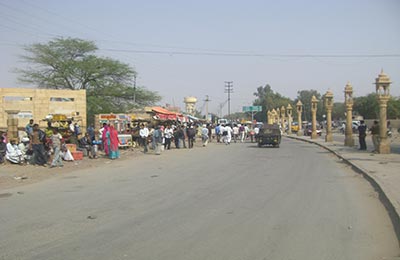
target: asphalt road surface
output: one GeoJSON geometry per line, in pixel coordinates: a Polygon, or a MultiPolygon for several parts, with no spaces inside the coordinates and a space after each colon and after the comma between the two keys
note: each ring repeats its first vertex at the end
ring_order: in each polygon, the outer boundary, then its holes
{"type": "Polygon", "coordinates": [[[324,150],[316,146],[293,140],[284,139],[281,148],[257,148],[255,144],[232,144],[228,146],[214,143],[205,148],[200,147],[190,150],[170,150],[159,156],[150,154],[129,160],[116,160],[97,168],[84,169],[38,183],[1,192],[0,201],[0,259],[52,259],[97,259],[112,260],[116,259],[163,260],[275,260],[343,260],[373,260],[400,256],[399,244],[387,213],[377,198],[377,194],[363,178],[324,150]]]}

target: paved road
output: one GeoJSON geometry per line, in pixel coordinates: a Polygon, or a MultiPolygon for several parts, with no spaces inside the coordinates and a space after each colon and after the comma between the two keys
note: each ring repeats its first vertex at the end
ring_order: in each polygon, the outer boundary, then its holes
{"type": "Polygon", "coordinates": [[[354,259],[373,260],[400,255],[399,245],[388,217],[376,194],[366,181],[324,150],[313,145],[293,140],[284,139],[281,148],[259,148],[250,144],[233,144],[229,146],[213,144],[206,148],[168,151],[160,156],[148,155],[133,160],[115,161],[100,168],[84,170],[31,185],[5,191],[0,198],[0,259],[144,259],[198,260],[215,259],[243,260],[282,259],[289,260],[354,259]]]}

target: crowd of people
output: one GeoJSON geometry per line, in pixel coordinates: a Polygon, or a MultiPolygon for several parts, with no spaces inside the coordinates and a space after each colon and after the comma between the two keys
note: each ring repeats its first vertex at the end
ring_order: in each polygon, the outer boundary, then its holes
{"type": "MultiPolygon", "coordinates": [[[[26,135],[20,139],[16,138],[7,139],[7,133],[0,133],[0,163],[7,161],[14,164],[27,165],[27,164],[48,167],[52,168],[57,167],[63,167],[63,161],[70,161],[74,160],[71,152],[68,148],[67,143],[72,143],[90,159],[95,159],[99,158],[100,150],[103,157],[111,159],[118,159],[120,155],[119,147],[121,143],[118,137],[118,132],[112,123],[111,124],[103,123],[102,128],[96,131],[92,125],[88,126],[86,133],[82,134],[76,123],[68,122],[67,136],[62,136],[57,127],[53,127],[49,123],[47,128],[42,130],[34,120],[30,120],[25,129],[26,135]]],[[[243,142],[248,138],[252,138],[257,129],[250,129],[247,125],[235,124],[219,124],[215,125],[209,124],[190,123],[180,124],[176,122],[161,124],[153,124],[141,123],[137,125],[138,138],[133,138],[141,149],[147,154],[152,149],[156,155],[160,155],[164,150],[170,150],[174,145],[176,149],[192,149],[196,141],[196,137],[201,140],[202,147],[206,147],[210,141],[214,141],[228,145],[232,142],[243,142]]],[[[124,132],[133,133],[135,129],[131,128],[124,132]]]]}
{"type": "Polygon", "coordinates": [[[249,137],[253,142],[253,136],[258,133],[258,128],[250,129],[247,125],[235,124],[219,124],[215,125],[209,124],[171,124],[147,125],[143,123],[140,126],[139,134],[140,138],[138,143],[144,150],[142,151],[146,154],[149,150],[148,145],[154,150],[157,155],[161,154],[161,150],[170,150],[173,143],[176,149],[187,148],[192,149],[197,137],[201,138],[202,146],[205,147],[214,140],[218,143],[223,143],[228,145],[232,142],[243,142],[249,137]]]}
{"type": "Polygon", "coordinates": [[[31,119],[25,128],[25,135],[21,138],[7,138],[7,132],[0,133],[0,164],[7,162],[15,164],[26,165],[28,164],[53,168],[56,167],[63,167],[63,161],[73,161],[74,157],[68,147],[67,143],[75,145],[77,149],[92,159],[98,159],[98,146],[101,146],[109,158],[114,159],[119,158],[118,139],[118,134],[112,125],[107,127],[103,132],[99,139],[95,134],[93,126],[89,127],[87,132],[83,135],[76,123],[69,122],[69,126],[66,135],[62,136],[57,127],[52,127],[50,123],[46,129],[40,129],[38,124],[31,119]]]}

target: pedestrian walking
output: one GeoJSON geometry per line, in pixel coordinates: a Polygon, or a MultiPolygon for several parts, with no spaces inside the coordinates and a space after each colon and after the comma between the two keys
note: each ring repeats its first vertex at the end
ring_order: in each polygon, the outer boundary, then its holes
{"type": "Polygon", "coordinates": [[[207,125],[203,125],[201,132],[201,135],[203,147],[206,147],[208,143],[209,136],[208,135],[209,131],[207,127],[205,126],[207,125]]]}
{"type": "Polygon", "coordinates": [[[227,125],[226,127],[225,125],[224,132],[226,132],[225,140],[225,144],[228,145],[231,143],[232,135],[233,131],[230,125],[227,125]]]}
{"type": "Polygon", "coordinates": [[[239,128],[235,123],[232,129],[233,131],[233,139],[235,143],[236,143],[239,137],[239,128]]]}
{"type": "Polygon", "coordinates": [[[192,124],[188,129],[187,131],[188,137],[188,146],[189,148],[193,148],[195,136],[196,134],[196,132],[192,124]]]}
{"type": "Polygon", "coordinates": [[[245,129],[244,125],[240,125],[239,128],[239,130],[240,142],[243,143],[245,139],[245,129]]]}
{"type": "Polygon", "coordinates": [[[365,137],[366,139],[366,134],[367,128],[365,124],[364,120],[360,120],[360,125],[358,126],[359,138],[359,142],[360,146],[359,150],[367,150],[366,142],[365,137]]]}
{"type": "Polygon", "coordinates": [[[217,139],[217,143],[221,142],[220,141],[221,135],[221,128],[220,124],[217,124],[216,128],[215,126],[215,134],[217,139]]]}

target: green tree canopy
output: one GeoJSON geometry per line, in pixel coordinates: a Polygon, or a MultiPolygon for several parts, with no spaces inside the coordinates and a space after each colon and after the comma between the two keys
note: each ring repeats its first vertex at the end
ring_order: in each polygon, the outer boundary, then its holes
{"type": "Polygon", "coordinates": [[[319,121],[323,120],[323,114],[324,116],[325,112],[323,109],[323,100],[321,95],[318,91],[314,90],[301,90],[297,92],[297,98],[294,103],[297,103],[299,99],[302,102],[303,106],[303,111],[302,120],[306,121],[310,121],[312,120],[311,107],[311,100],[313,95],[319,100],[317,108],[317,120],[319,121]]]}
{"type": "Polygon", "coordinates": [[[99,57],[94,54],[97,48],[94,42],[80,39],[70,38],[57,38],[45,44],[35,44],[25,47],[26,55],[21,56],[23,60],[29,64],[28,68],[24,69],[17,69],[20,82],[30,84],[40,88],[80,90],[84,88],[87,92],[87,100],[88,118],[97,113],[124,112],[136,106],[150,105],[158,102],[161,98],[158,94],[141,87],[134,89],[132,85],[137,72],[128,65],[114,59],[99,57]]]}
{"type": "Polygon", "coordinates": [[[265,87],[261,86],[257,88],[257,92],[253,93],[255,94],[253,95],[257,97],[257,99],[253,101],[253,105],[256,106],[262,106],[263,110],[262,112],[258,112],[258,113],[254,115],[255,120],[262,122],[266,122],[267,120],[267,111],[273,109],[280,108],[283,106],[286,108],[289,103],[293,108],[293,102],[290,98],[285,97],[278,93],[273,91],[270,85],[267,84],[265,87]]]}
{"type": "Polygon", "coordinates": [[[343,102],[336,102],[333,104],[332,115],[332,120],[345,120],[345,114],[346,110],[345,106],[343,102]]]}
{"type": "MultiPolygon", "coordinates": [[[[366,119],[375,119],[379,118],[379,104],[377,98],[377,93],[372,93],[366,96],[358,97],[354,98],[354,103],[353,110],[366,119]]],[[[400,99],[398,98],[391,97],[388,102],[387,107],[387,119],[393,119],[400,118],[400,99]]]]}

